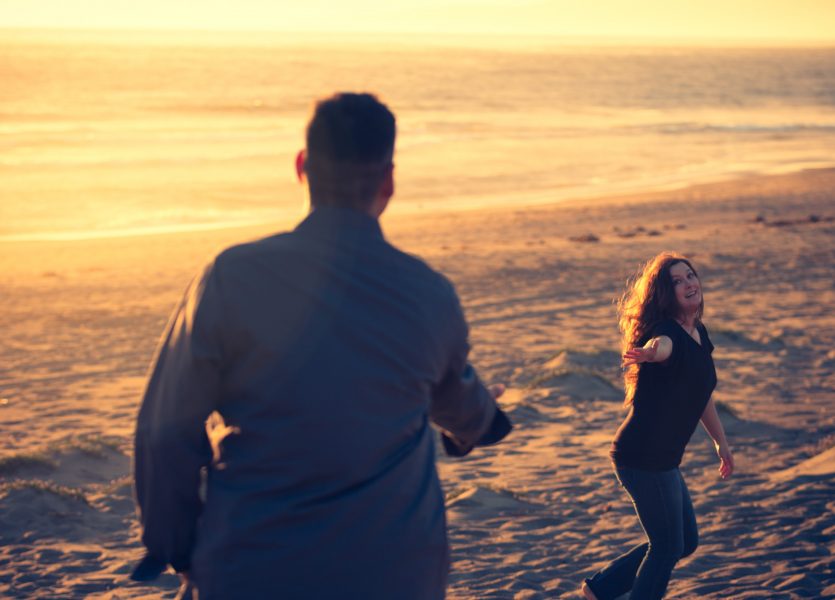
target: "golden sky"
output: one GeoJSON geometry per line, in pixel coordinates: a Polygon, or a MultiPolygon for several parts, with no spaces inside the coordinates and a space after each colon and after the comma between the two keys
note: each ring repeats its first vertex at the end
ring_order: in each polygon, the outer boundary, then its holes
{"type": "Polygon", "coordinates": [[[657,38],[747,40],[775,40],[819,42],[835,42],[835,0],[0,0],[0,28],[14,27],[247,30],[409,33],[490,34],[622,38],[657,38]]]}

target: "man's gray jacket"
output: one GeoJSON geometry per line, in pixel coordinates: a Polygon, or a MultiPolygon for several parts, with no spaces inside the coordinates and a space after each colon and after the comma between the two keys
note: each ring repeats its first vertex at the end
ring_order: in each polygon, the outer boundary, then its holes
{"type": "Polygon", "coordinates": [[[164,334],[138,418],[135,454],[135,480],[145,543],[151,556],[191,575],[203,600],[218,598],[391,599],[427,600],[444,597],[449,562],[443,497],[436,470],[432,422],[448,434],[447,446],[465,453],[476,443],[501,439],[511,427],[468,362],[467,326],[451,283],[419,260],[387,244],[376,220],[356,211],[322,207],[313,211],[294,231],[230,248],[220,254],[191,285],[164,334]],[[209,438],[204,422],[215,410],[226,424],[209,438]],[[204,503],[199,492],[203,467],[208,473],[204,503]]]}

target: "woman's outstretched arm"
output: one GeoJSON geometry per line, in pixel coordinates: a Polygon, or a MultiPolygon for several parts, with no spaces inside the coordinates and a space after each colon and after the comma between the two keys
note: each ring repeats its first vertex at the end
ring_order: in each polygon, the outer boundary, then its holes
{"type": "Polygon", "coordinates": [[[622,366],[626,367],[633,364],[637,364],[645,362],[662,362],[668,359],[672,353],[673,347],[673,343],[669,336],[663,335],[651,339],[642,347],[638,347],[629,349],[624,352],[622,358],[622,366]]]}

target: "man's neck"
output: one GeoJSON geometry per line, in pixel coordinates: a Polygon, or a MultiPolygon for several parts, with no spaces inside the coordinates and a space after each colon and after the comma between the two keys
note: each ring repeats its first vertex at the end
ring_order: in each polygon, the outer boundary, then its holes
{"type": "Polygon", "coordinates": [[[329,208],[333,208],[353,211],[367,216],[376,220],[378,220],[385,208],[385,202],[380,207],[380,203],[376,201],[372,201],[367,207],[363,208],[355,206],[347,206],[341,203],[319,202],[315,202],[311,198],[309,214],[320,208],[328,209],[329,208]]]}

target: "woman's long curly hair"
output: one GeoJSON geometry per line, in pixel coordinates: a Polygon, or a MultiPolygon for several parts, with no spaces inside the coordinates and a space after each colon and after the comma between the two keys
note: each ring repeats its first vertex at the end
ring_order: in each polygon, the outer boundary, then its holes
{"type": "MultiPolygon", "coordinates": [[[[628,281],[626,290],[617,303],[618,323],[622,338],[622,352],[639,345],[640,340],[648,335],[657,324],[666,319],[681,317],[670,269],[676,263],[685,263],[698,276],[690,261],[682,255],[672,252],[662,252],[650,260],[628,281]]],[[[631,365],[624,372],[625,406],[630,406],[633,402],[638,379],[639,365],[631,365]]],[[[699,323],[704,309],[703,297],[696,318],[699,323]]]]}

